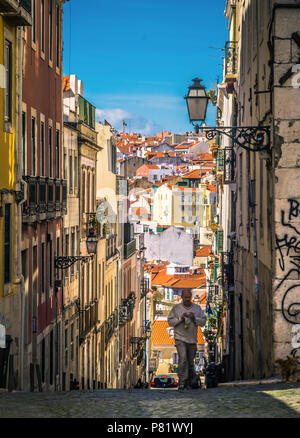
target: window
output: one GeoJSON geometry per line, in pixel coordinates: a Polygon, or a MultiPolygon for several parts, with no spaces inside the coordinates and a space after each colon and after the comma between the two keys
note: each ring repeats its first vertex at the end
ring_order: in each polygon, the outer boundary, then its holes
{"type": "Polygon", "coordinates": [[[23,176],[26,175],[26,155],[27,157],[26,148],[26,113],[24,112],[22,112],[22,155],[23,153],[22,162],[22,174],[23,176]]]}
{"type": "Polygon", "coordinates": [[[24,340],[24,344],[27,345],[28,343],[28,293],[29,283],[28,285],[29,280],[28,269],[28,249],[21,251],[22,269],[22,274],[24,278],[24,322],[23,326],[24,340]]]}
{"type": "Polygon", "coordinates": [[[11,281],[11,226],[11,204],[6,204],[5,207],[4,229],[4,283],[10,283],[11,281]]]}
{"type": "Polygon", "coordinates": [[[53,153],[52,136],[52,128],[53,127],[49,126],[48,133],[48,144],[49,162],[49,177],[52,177],[52,173],[53,169],[52,170],[53,164],[53,153]]]}
{"type": "Polygon", "coordinates": [[[36,174],[36,121],[35,117],[32,117],[32,127],[31,125],[32,130],[31,134],[32,140],[32,172],[31,172],[34,177],[36,174]]]}
{"type": "Polygon", "coordinates": [[[53,285],[53,258],[52,254],[53,250],[52,240],[50,240],[49,245],[49,283],[50,289],[53,285]]]}
{"type": "Polygon", "coordinates": [[[49,0],[49,60],[52,61],[53,55],[53,0],[49,0]]]}
{"type": "Polygon", "coordinates": [[[72,155],[70,155],[69,158],[69,193],[72,193],[73,191],[73,166],[72,155]]]}
{"type": "Polygon", "coordinates": [[[59,178],[60,176],[60,171],[59,173],[60,165],[60,131],[58,130],[56,130],[56,145],[55,143],[56,151],[56,178],[59,178]]]}
{"type": "Polygon", "coordinates": [[[90,183],[91,185],[90,180],[90,172],[88,172],[87,177],[87,210],[85,210],[89,213],[91,212],[90,207],[91,188],[90,183]]]}
{"type": "Polygon", "coordinates": [[[36,43],[36,0],[32,0],[32,42],[35,43],[36,43]]]}
{"type": "Polygon", "coordinates": [[[41,50],[44,54],[45,52],[45,0],[41,0],[41,50]]]}
{"type": "Polygon", "coordinates": [[[44,293],[45,291],[45,243],[42,243],[41,246],[41,292],[44,293]]]}
{"type": "Polygon", "coordinates": [[[86,191],[85,182],[85,172],[82,172],[82,188],[81,192],[82,204],[82,212],[84,213],[86,211],[85,206],[85,189],[86,191]]]}
{"type": "Polygon", "coordinates": [[[99,263],[99,268],[98,272],[99,270],[98,277],[98,286],[99,298],[101,295],[101,263],[99,263]]]}
{"type": "Polygon", "coordinates": [[[5,39],[4,48],[4,56],[5,78],[4,101],[4,121],[11,123],[12,121],[12,43],[5,39]]]}
{"type": "Polygon", "coordinates": [[[67,179],[67,155],[68,154],[64,153],[63,164],[64,171],[63,173],[64,175],[64,179],[67,179]]]}
{"type": "Polygon", "coordinates": [[[68,364],[68,329],[65,329],[65,365],[67,368],[68,364]]]}
{"type": "Polygon", "coordinates": [[[74,187],[77,188],[78,186],[78,158],[76,157],[74,157],[74,187]]]}
{"type": "Polygon", "coordinates": [[[60,24],[60,20],[59,5],[56,5],[56,65],[59,69],[60,61],[60,24]]]}
{"type": "Polygon", "coordinates": [[[44,384],[45,380],[45,339],[43,339],[41,345],[41,375],[42,381],[44,384]]]}
{"type": "Polygon", "coordinates": [[[41,175],[44,176],[45,174],[45,126],[44,122],[41,122],[40,140],[41,154],[40,158],[41,160],[41,175]]]}
{"type": "Polygon", "coordinates": [[[73,361],[74,359],[74,324],[71,324],[70,337],[70,360],[73,361]]]}
{"type": "MultiPolygon", "coordinates": [[[[75,232],[72,232],[71,237],[71,256],[74,256],[75,254],[75,232]]],[[[71,267],[71,273],[73,276],[74,272],[74,263],[71,267]]]]}
{"type": "MultiPolygon", "coordinates": [[[[69,256],[69,234],[66,234],[65,239],[65,256],[69,256]]],[[[65,268],[66,277],[68,277],[69,273],[69,268],[67,268],[66,270],[65,268]]]]}
{"type": "Polygon", "coordinates": [[[258,30],[258,7],[257,0],[254,0],[253,9],[253,47],[254,51],[253,56],[257,55],[256,54],[257,48],[258,30]]]}
{"type": "MultiPolygon", "coordinates": [[[[56,242],[56,256],[59,257],[60,255],[60,238],[57,237],[56,242]]],[[[56,274],[56,278],[59,279],[60,277],[60,271],[57,267],[56,274]]]]}
{"type": "Polygon", "coordinates": [[[49,338],[49,363],[50,361],[49,372],[50,376],[49,377],[49,382],[51,386],[53,383],[53,367],[54,351],[54,347],[53,349],[54,343],[53,330],[51,330],[49,338]]]}
{"type": "Polygon", "coordinates": [[[87,304],[89,304],[90,298],[90,265],[88,262],[87,267],[87,280],[86,297],[87,297],[86,300],[87,304]]]}

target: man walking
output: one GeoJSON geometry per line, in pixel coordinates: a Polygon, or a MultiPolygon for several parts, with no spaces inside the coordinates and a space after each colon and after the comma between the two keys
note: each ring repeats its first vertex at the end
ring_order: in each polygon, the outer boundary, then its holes
{"type": "Polygon", "coordinates": [[[179,359],[178,364],[178,368],[179,384],[178,389],[180,390],[191,387],[192,380],[195,374],[194,371],[194,360],[197,349],[197,336],[198,326],[204,326],[206,322],[206,317],[200,306],[191,302],[192,294],[191,289],[183,289],[181,297],[182,299],[182,303],[175,305],[172,309],[168,317],[168,321],[169,325],[174,327],[174,337],[179,359]]]}

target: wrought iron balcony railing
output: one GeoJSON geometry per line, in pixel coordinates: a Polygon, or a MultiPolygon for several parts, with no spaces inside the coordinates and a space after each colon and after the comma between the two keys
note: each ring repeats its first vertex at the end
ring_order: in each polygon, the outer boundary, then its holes
{"type": "Polygon", "coordinates": [[[237,71],[237,42],[233,41],[227,41],[225,47],[225,75],[228,79],[228,77],[233,77],[236,75],[237,71]]]}
{"type": "Polygon", "coordinates": [[[129,242],[124,244],[124,258],[127,259],[133,255],[133,254],[136,250],[136,241],[135,239],[129,242]]]}
{"type": "Polygon", "coordinates": [[[139,360],[139,364],[141,363],[143,356],[144,348],[145,338],[141,337],[131,337],[130,340],[131,345],[132,345],[131,357],[132,361],[134,358],[138,358],[139,360]]]}
{"type": "Polygon", "coordinates": [[[145,278],[141,280],[141,295],[140,293],[141,299],[145,297],[149,291],[149,279],[147,278],[145,278]]]}
{"type": "Polygon", "coordinates": [[[145,249],[144,242],[144,235],[143,233],[136,235],[136,249],[140,251],[144,250],[145,249]]]}
{"type": "Polygon", "coordinates": [[[119,326],[123,326],[127,323],[131,321],[133,317],[133,312],[135,304],[136,297],[134,292],[131,292],[127,298],[123,299],[122,298],[122,303],[119,307],[119,326]]]}
{"type": "Polygon", "coordinates": [[[19,5],[25,9],[30,15],[31,13],[31,0],[19,0],[19,5]]]}
{"type": "Polygon", "coordinates": [[[224,184],[229,184],[235,182],[235,153],[232,147],[225,147],[224,152],[224,184]]]}
{"type": "Polygon", "coordinates": [[[98,318],[98,302],[99,301],[95,300],[86,305],[84,309],[81,310],[80,336],[82,340],[86,334],[91,331],[93,327],[97,324],[98,318]]]}
{"type": "Polygon", "coordinates": [[[56,213],[62,214],[66,214],[67,210],[67,201],[66,180],[47,178],[48,177],[32,176],[22,176],[28,186],[24,188],[27,192],[27,199],[23,205],[23,221],[26,222],[31,217],[31,221],[33,220],[32,216],[40,215],[35,219],[43,220],[53,218],[56,213]]]}
{"type": "Polygon", "coordinates": [[[234,252],[231,251],[227,252],[223,252],[222,255],[222,281],[223,285],[227,290],[234,285],[234,272],[233,257],[233,253],[234,252]]]}
{"type": "Polygon", "coordinates": [[[0,13],[2,14],[11,21],[11,23],[17,26],[27,26],[32,24],[31,13],[31,0],[0,0],[0,13]]]}
{"type": "Polygon", "coordinates": [[[106,239],[106,260],[110,259],[112,257],[117,253],[116,240],[117,235],[112,235],[106,239]]]}

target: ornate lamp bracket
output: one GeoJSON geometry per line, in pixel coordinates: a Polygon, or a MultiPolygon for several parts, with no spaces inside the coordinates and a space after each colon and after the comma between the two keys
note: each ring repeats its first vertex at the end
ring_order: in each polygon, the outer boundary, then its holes
{"type": "Polygon", "coordinates": [[[59,257],[55,257],[55,269],[66,269],[70,267],[75,263],[78,261],[81,261],[85,263],[88,262],[89,258],[93,257],[91,256],[61,256],[59,257]]]}
{"type": "Polygon", "coordinates": [[[206,134],[208,140],[211,140],[216,137],[217,134],[225,135],[232,139],[233,145],[238,146],[248,151],[253,152],[261,152],[263,151],[270,152],[270,127],[266,126],[246,127],[204,127],[200,125],[194,125],[197,133],[200,130],[206,134]]]}

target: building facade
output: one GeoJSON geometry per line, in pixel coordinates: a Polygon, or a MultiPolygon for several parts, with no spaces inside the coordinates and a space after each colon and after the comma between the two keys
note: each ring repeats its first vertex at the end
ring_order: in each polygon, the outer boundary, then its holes
{"type": "Polygon", "coordinates": [[[230,126],[262,126],[270,129],[270,136],[265,138],[268,148],[259,153],[257,144],[250,150],[244,150],[222,138],[224,158],[224,198],[222,216],[227,235],[224,240],[227,252],[226,257],[234,268],[234,288],[232,282],[232,268],[225,267],[225,271],[231,279],[229,287],[230,324],[228,338],[232,366],[231,377],[244,379],[268,377],[275,374],[274,361],[287,355],[296,355],[299,348],[297,336],[300,321],[297,310],[298,272],[297,253],[298,211],[298,185],[297,148],[299,133],[299,87],[297,78],[300,43],[298,27],[300,8],[299,2],[260,2],[249,0],[244,2],[238,1],[226,1],[226,15],[229,21],[230,39],[226,44],[223,84],[219,85],[218,101],[222,111],[220,122],[230,126]],[[226,202],[230,205],[229,211],[224,209],[226,202]]]}
{"type": "Polygon", "coordinates": [[[1,74],[0,97],[0,150],[1,158],[0,185],[0,326],[1,335],[0,356],[0,388],[19,389],[23,388],[24,378],[23,370],[24,360],[24,351],[22,342],[24,325],[23,301],[24,284],[22,279],[21,239],[22,203],[24,196],[24,183],[22,179],[22,72],[25,29],[31,25],[31,2],[27,1],[20,5],[16,1],[2,1],[0,7],[0,33],[1,45],[0,58],[1,74]]]}

